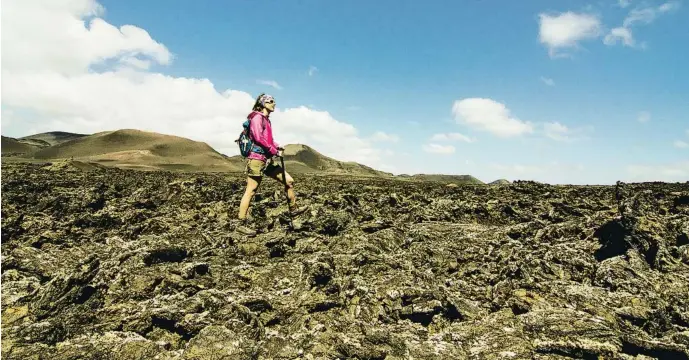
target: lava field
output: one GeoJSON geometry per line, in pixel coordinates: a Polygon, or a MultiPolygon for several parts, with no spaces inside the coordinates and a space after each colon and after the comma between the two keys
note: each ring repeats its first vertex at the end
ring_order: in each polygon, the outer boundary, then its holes
{"type": "Polygon", "coordinates": [[[459,185],[389,179],[306,175],[295,175],[298,200],[311,208],[294,220],[295,229],[288,228],[285,197],[280,184],[266,178],[251,206],[252,221],[260,234],[249,238],[232,231],[246,179],[240,174],[149,172],[109,168],[84,171],[68,164],[6,164],[2,168],[2,359],[649,359],[689,359],[689,183],[649,183],[608,186],[557,186],[525,181],[504,185],[459,185]]]}

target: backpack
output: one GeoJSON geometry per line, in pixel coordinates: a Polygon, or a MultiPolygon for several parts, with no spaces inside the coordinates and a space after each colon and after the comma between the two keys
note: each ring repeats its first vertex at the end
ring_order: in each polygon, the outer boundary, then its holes
{"type": "Polygon", "coordinates": [[[246,120],[243,124],[243,129],[238,138],[238,139],[234,141],[238,144],[241,156],[245,158],[252,152],[263,154],[265,153],[261,147],[254,143],[252,139],[251,140],[249,125],[250,127],[250,120],[246,120]]]}

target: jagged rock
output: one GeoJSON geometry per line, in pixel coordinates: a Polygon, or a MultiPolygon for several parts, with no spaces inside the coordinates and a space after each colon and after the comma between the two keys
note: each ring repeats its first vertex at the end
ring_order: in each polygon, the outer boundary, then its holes
{"type": "Polygon", "coordinates": [[[360,225],[360,228],[366,233],[373,233],[390,227],[392,224],[388,222],[382,221],[370,221],[372,222],[367,222],[360,225]]]}
{"type": "Polygon", "coordinates": [[[622,346],[619,338],[617,324],[612,320],[597,316],[593,316],[585,312],[568,309],[559,309],[549,308],[531,311],[519,317],[520,322],[524,324],[524,332],[533,339],[532,344],[536,352],[540,353],[565,355],[576,358],[599,357],[612,357],[620,351],[622,346]]]}
{"type": "Polygon", "coordinates": [[[255,359],[259,351],[255,343],[241,334],[231,330],[223,326],[212,325],[204,328],[199,334],[190,341],[184,353],[183,359],[195,359],[199,360],[212,359],[255,359]]]}
{"type": "Polygon", "coordinates": [[[66,273],[57,276],[50,281],[38,291],[34,301],[30,303],[30,312],[39,319],[47,317],[56,312],[60,312],[72,304],[82,304],[90,299],[97,289],[88,284],[95,276],[99,270],[100,260],[96,257],[90,257],[78,265],[76,269],[68,269],[66,273]]]}
{"type": "Polygon", "coordinates": [[[261,231],[251,239],[234,232],[236,210],[246,182],[240,174],[138,172],[111,168],[85,172],[73,166],[3,163],[2,194],[2,359],[44,359],[107,358],[130,359],[319,359],[323,358],[398,359],[494,358],[519,359],[609,358],[614,359],[689,358],[689,184],[644,183],[609,186],[557,186],[525,181],[504,184],[449,187],[437,182],[319,176],[297,176],[297,197],[311,209],[293,220],[299,227],[290,230],[282,187],[269,181],[262,185],[250,210],[251,223],[261,231]]]}

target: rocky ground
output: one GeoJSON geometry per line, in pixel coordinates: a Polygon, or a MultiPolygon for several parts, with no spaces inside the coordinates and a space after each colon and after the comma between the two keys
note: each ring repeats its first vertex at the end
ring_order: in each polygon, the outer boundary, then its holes
{"type": "Polygon", "coordinates": [[[441,184],[355,178],[297,177],[298,196],[312,208],[295,220],[295,231],[288,231],[284,195],[277,184],[266,180],[252,210],[253,221],[265,231],[250,239],[233,233],[233,218],[244,187],[243,177],[218,174],[182,174],[104,169],[85,171],[66,165],[2,164],[2,359],[570,359],[688,359],[689,355],[689,184],[648,183],[601,187],[563,187],[524,182],[496,186],[476,185],[449,187],[441,184]]]}

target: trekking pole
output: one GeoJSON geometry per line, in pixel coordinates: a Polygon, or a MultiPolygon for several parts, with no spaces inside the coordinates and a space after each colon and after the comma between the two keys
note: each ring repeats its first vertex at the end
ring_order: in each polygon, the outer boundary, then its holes
{"type": "Polygon", "coordinates": [[[284,157],[280,155],[281,166],[282,168],[283,182],[285,186],[285,196],[287,201],[288,211],[290,229],[294,229],[292,216],[291,211],[289,207],[290,203],[289,204],[288,187],[286,177],[286,171],[284,163],[284,157]]]}

